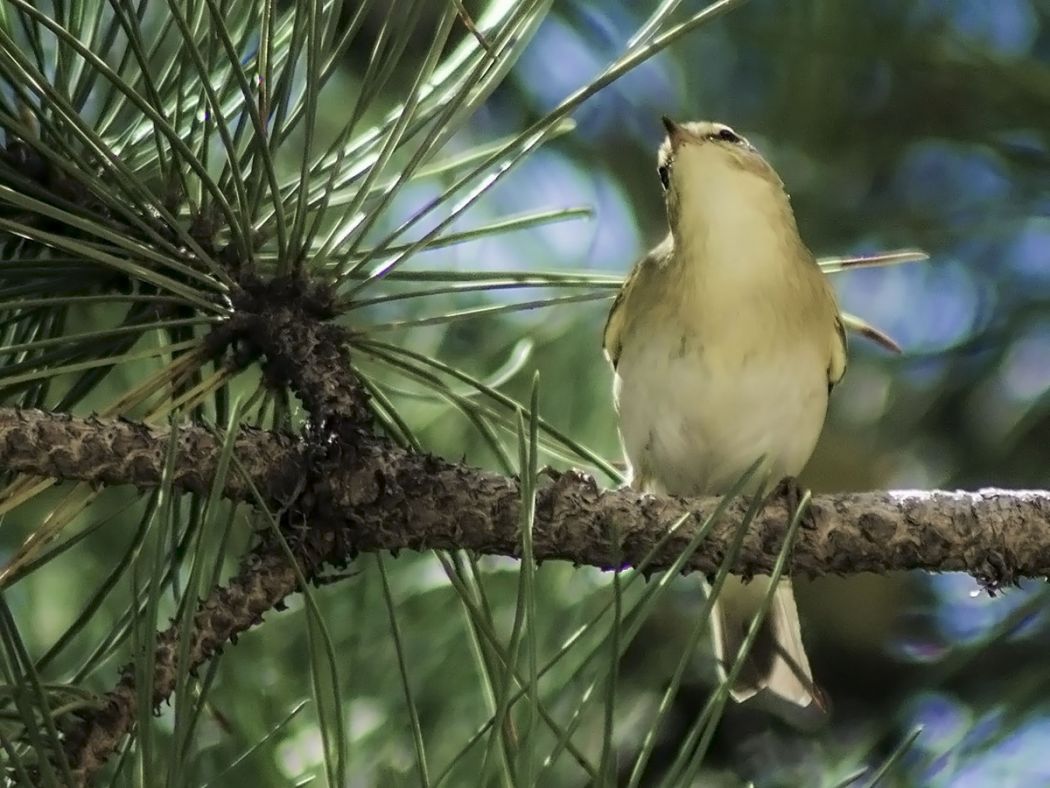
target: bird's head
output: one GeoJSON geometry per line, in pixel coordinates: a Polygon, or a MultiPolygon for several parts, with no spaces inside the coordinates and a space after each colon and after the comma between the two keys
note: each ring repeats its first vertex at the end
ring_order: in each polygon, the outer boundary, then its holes
{"type": "Polygon", "coordinates": [[[748,140],[725,124],[706,121],[678,123],[664,116],[663,123],[668,133],[658,152],[658,172],[664,193],[669,222],[673,233],[680,236],[683,222],[705,225],[756,211],[781,213],[788,203],[783,184],[776,172],[748,140]]]}

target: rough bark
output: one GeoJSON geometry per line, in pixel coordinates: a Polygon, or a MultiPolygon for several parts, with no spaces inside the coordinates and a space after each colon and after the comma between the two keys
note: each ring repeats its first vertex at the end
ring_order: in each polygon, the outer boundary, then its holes
{"type": "MultiPolygon", "coordinates": [[[[995,586],[1026,576],[1050,576],[1050,492],[987,489],[978,491],[886,491],[816,495],[793,552],[792,572],[807,575],[916,569],[968,572],[995,586]]],[[[297,510],[312,523],[341,529],[347,551],[466,549],[493,555],[518,555],[519,487],[514,479],[426,455],[408,453],[379,438],[370,438],[352,457],[337,451],[319,461],[297,510]]],[[[534,545],[538,560],[562,560],[605,568],[638,564],[679,520],[685,519],[647,565],[653,569],[667,568],[718,504],[718,499],[641,496],[629,490],[603,490],[586,474],[548,472],[538,488],[534,545]]],[[[87,419],[0,408],[0,465],[12,471],[109,484],[125,482],[148,488],[159,483],[170,436],[168,431],[117,420],[87,419]]],[[[290,438],[265,432],[246,432],[236,438],[236,455],[270,504],[280,507],[301,484],[308,467],[301,448],[290,438]]],[[[178,431],[175,486],[185,490],[207,492],[218,461],[222,439],[201,428],[188,426],[178,431]]],[[[735,570],[744,575],[769,572],[783,538],[788,514],[782,502],[774,499],[758,514],[745,541],[735,570]]],[[[735,500],[687,564],[688,571],[712,572],[721,561],[746,508],[746,499],[735,500]]],[[[251,499],[242,477],[232,473],[224,491],[233,500],[251,499]]]]}
{"type": "MultiPolygon", "coordinates": [[[[169,447],[171,431],[121,419],[80,418],[28,409],[0,408],[0,468],[6,471],[103,484],[128,484],[144,487],[156,487],[169,447]]],[[[301,484],[303,470],[301,441],[292,437],[242,428],[236,439],[234,451],[250,478],[269,493],[269,500],[278,504],[290,498],[301,484]]],[[[183,427],[176,432],[176,456],[173,483],[177,489],[205,494],[210,490],[217,463],[219,443],[210,432],[199,427],[183,427]]],[[[240,474],[230,474],[226,483],[226,496],[238,500],[247,500],[250,494],[240,474]]]]}
{"type": "MultiPolygon", "coordinates": [[[[221,651],[227,643],[235,643],[238,635],[261,622],[264,613],[281,605],[283,599],[298,589],[297,574],[278,545],[261,547],[252,552],[227,587],[214,589],[195,614],[190,639],[188,659],[192,671],[221,651]]],[[[65,724],[65,748],[76,785],[87,785],[117,748],[136,722],[138,711],[138,694],[133,666],[123,667],[119,682],[105,697],[99,708],[83,712],[73,724],[65,724]]],[[[173,695],[177,683],[180,634],[177,624],[158,634],[154,663],[153,704],[156,708],[173,695]]],[[[303,574],[310,574],[318,568],[300,560],[303,574]]]]}

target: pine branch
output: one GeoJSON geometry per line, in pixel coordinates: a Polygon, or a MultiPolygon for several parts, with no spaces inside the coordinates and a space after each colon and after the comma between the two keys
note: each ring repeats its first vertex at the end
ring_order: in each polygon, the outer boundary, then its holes
{"type": "MultiPolygon", "coordinates": [[[[793,555],[793,573],[811,576],[918,569],[967,572],[994,586],[1050,574],[1050,492],[987,489],[979,491],[879,491],[815,495],[808,525],[799,535],[793,555]]],[[[427,455],[408,452],[373,436],[352,456],[337,452],[324,460],[300,499],[299,514],[312,526],[352,527],[353,551],[463,549],[491,555],[517,556],[519,489],[515,479],[427,455]]],[[[667,567],[718,503],[716,498],[643,497],[629,490],[603,490],[585,473],[547,471],[537,492],[535,551],[538,560],[564,560],[604,568],[638,563],[680,518],[687,517],[649,565],[655,570],[667,567]]],[[[0,465],[11,471],[103,484],[129,483],[148,488],[160,483],[168,431],[119,420],[79,418],[0,407],[0,465]]],[[[303,455],[288,437],[265,432],[246,432],[237,438],[236,455],[269,504],[282,507],[307,471],[303,455]]],[[[218,462],[222,438],[200,427],[180,428],[174,486],[181,490],[205,492],[218,462]]],[[[735,568],[740,575],[761,574],[771,569],[788,520],[784,502],[772,499],[757,517],[735,568]]],[[[688,570],[710,573],[716,570],[747,507],[746,499],[731,502],[722,519],[688,564],[688,570]]],[[[230,499],[246,501],[250,498],[245,480],[232,473],[224,492],[230,499]]]]}
{"type": "MultiPolygon", "coordinates": [[[[229,643],[236,643],[237,636],[262,621],[263,614],[272,609],[281,609],[284,598],[298,589],[297,573],[279,546],[266,542],[247,554],[236,577],[227,586],[214,589],[199,606],[194,618],[189,649],[189,671],[193,673],[229,643]]],[[[87,785],[118,747],[136,722],[138,710],[138,694],[133,663],[122,668],[120,680],[97,707],[81,712],[63,721],[65,751],[77,785],[87,785]]],[[[178,662],[180,637],[179,626],[173,625],[158,635],[154,661],[153,704],[157,708],[174,694],[180,669],[178,662]]],[[[296,559],[304,573],[315,574],[325,557],[297,551],[296,559]]]]}
{"type": "MultiPolygon", "coordinates": [[[[0,465],[5,471],[70,480],[87,481],[97,485],[130,484],[145,488],[156,487],[171,431],[123,419],[79,418],[30,409],[0,408],[0,465]]],[[[289,500],[300,485],[303,470],[301,441],[291,436],[258,431],[242,426],[235,441],[234,452],[250,477],[271,495],[270,502],[280,505],[289,500]]],[[[174,471],[174,485],[178,490],[206,495],[211,488],[221,442],[208,430],[198,427],[180,427],[176,437],[179,462],[174,471]]],[[[247,500],[250,495],[243,476],[230,474],[225,487],[226,497],[235,500],[247,500]]]]}
{"type": "Polygon", "coordinates": [[[242,341],[258,356],[265,356],[265,368],[270,377],[288,385],[314,419],[314,428],[323,431],[325,438],[333,437],[347,443],[355,442],[365,436],[372,419],[365,390],[350,365],[345,346],[350,332],[327,321],[335,315],[332,293],[322,285],[313,285],[301,278],[285,277],[264,282],[254,278],[245,277],[232,297],[236,312],[229,324],[212,333],[211,344],[217,349],[234,340],[242,341]]]}

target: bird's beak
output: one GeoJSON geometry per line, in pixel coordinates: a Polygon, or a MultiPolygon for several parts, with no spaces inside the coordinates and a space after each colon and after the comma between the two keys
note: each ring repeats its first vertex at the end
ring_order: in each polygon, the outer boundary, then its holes
{"type": "Polygon", "coordinates": [[[661,120],[668,134],[673,149],[675,149],[690,137],[689,133],[680,125],[666,116],[662,116],[661,120]]]}

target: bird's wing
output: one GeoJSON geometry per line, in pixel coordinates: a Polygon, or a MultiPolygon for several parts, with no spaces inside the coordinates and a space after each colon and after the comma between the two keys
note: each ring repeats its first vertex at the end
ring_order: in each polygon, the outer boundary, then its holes
{"type": "Polygon", "coordinates": [[[622,349],[622,333],[626,320],[627,311],[625,306],[633,290],[649,267],[666,261],[670,256],[673,248],[671,238],[669,234],[663,242],[651,250],[636,263],[622,285],[612,305],[604,327],[602,344],[606,356],[615,371],[617,367],[622,349]]]}
{"type": "Polygon", "coordinates": [[[629,275],[621,287],[612,305],[604,326],[602,344],[607,359],[616,370],[622,348],[620,336],[624,321],[624,304],[640,266],[636,266],[629,275]]]}
{"type": "Polygon", "coordinates": [[[827,371],[829,392],[842,378],[845,372],[847,364],[847,337],[845,325],[840,314],[836,311],[834,319],[834,335],[831,339],[831,353],[827,371]]]}

